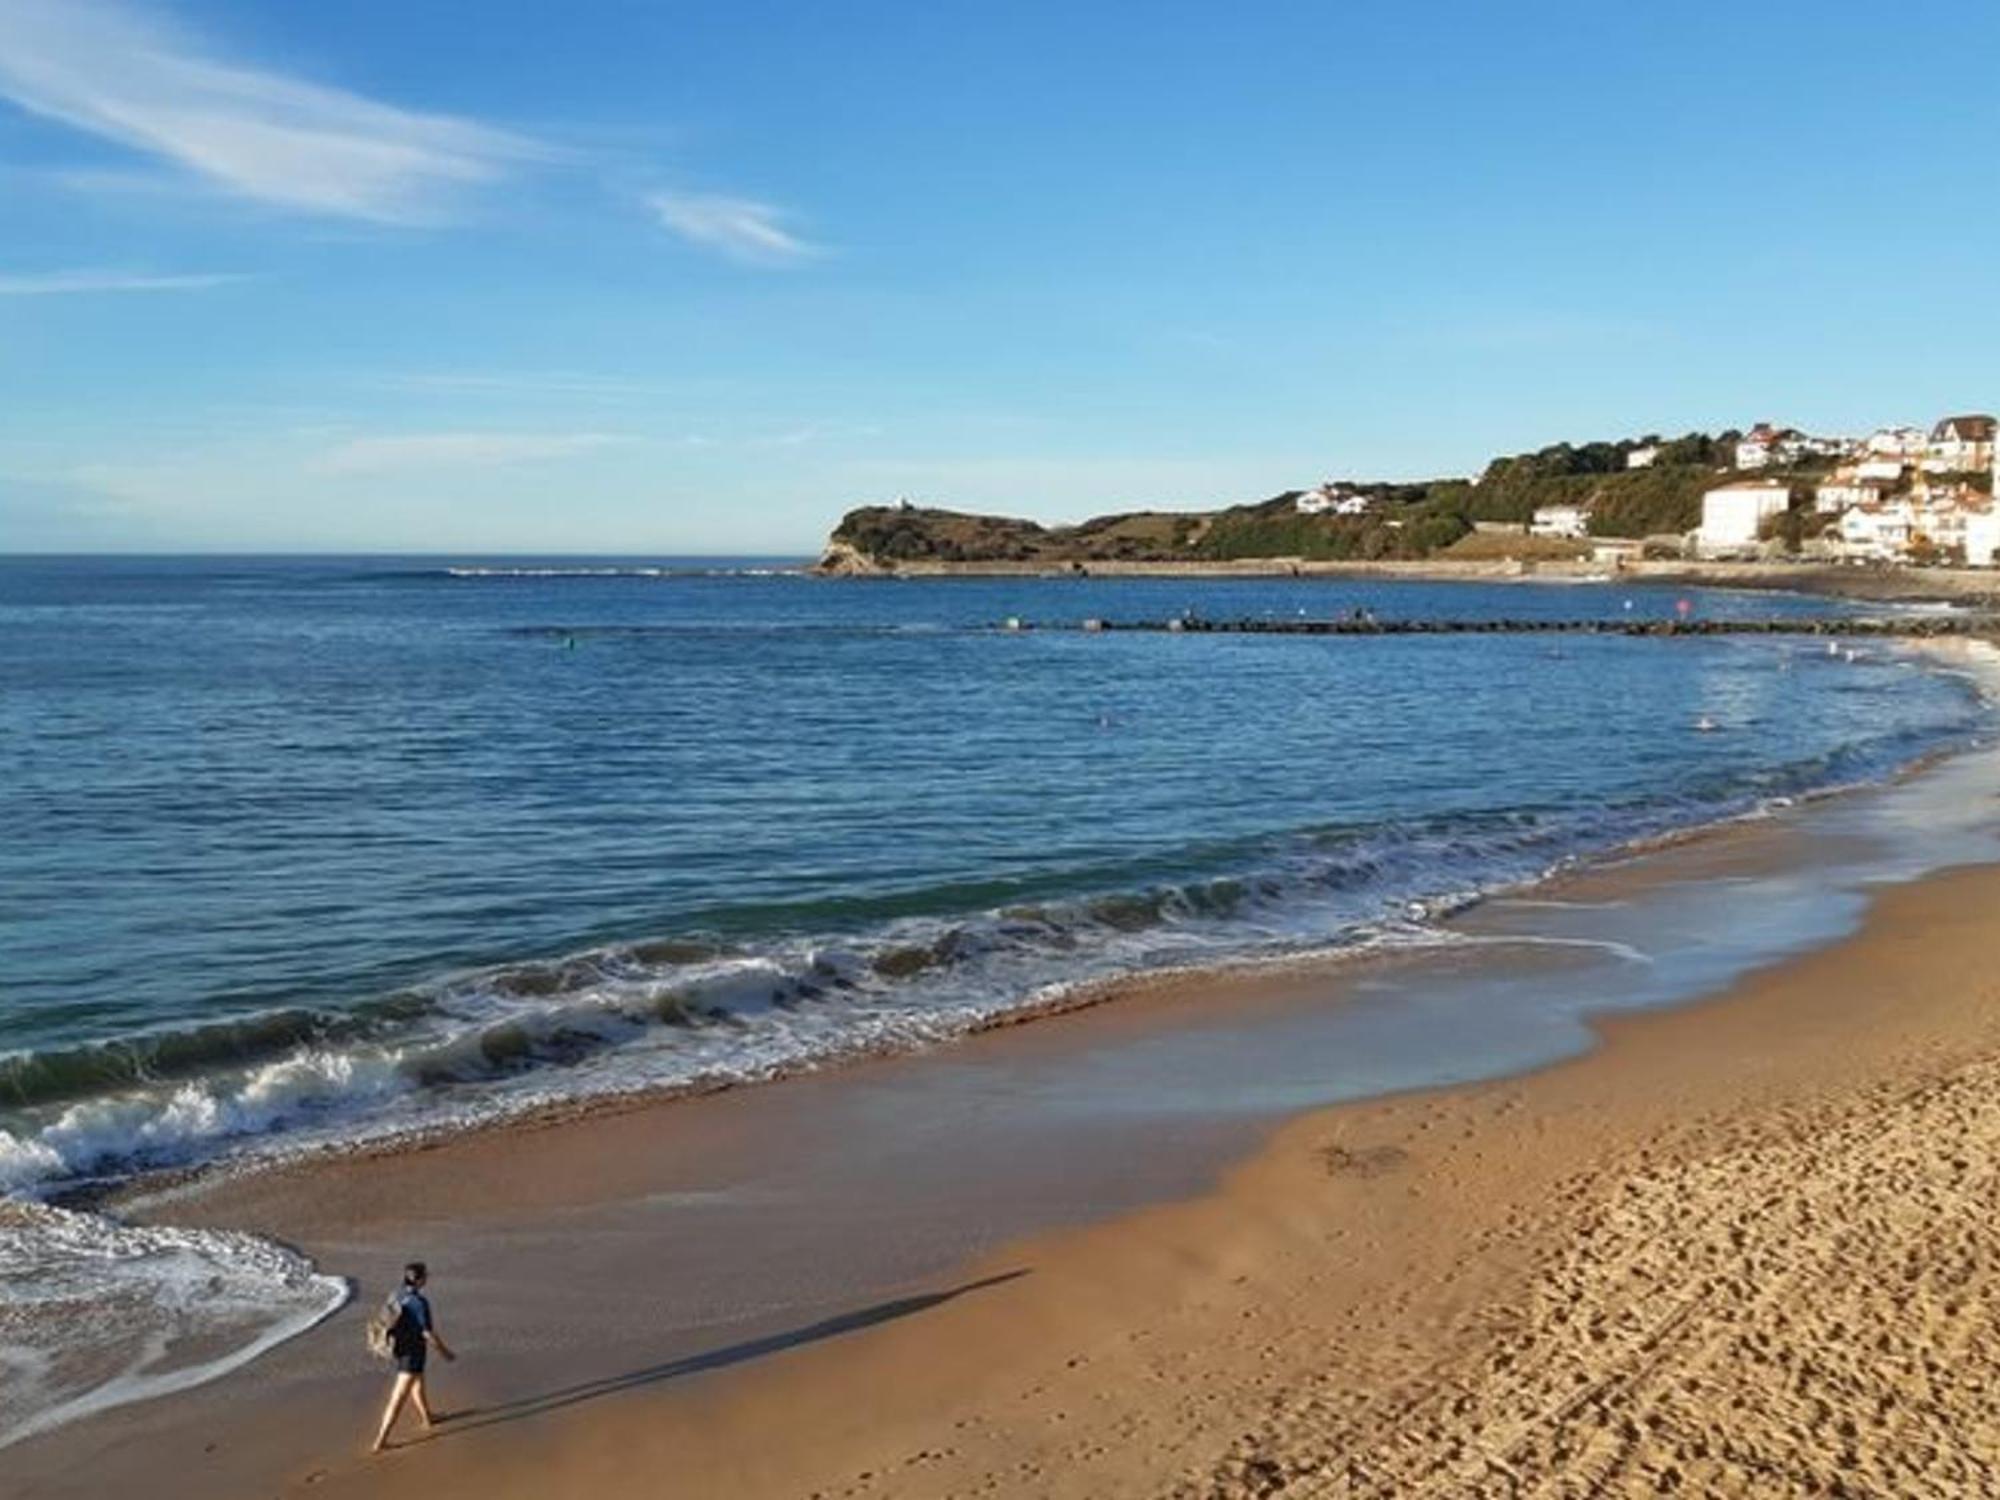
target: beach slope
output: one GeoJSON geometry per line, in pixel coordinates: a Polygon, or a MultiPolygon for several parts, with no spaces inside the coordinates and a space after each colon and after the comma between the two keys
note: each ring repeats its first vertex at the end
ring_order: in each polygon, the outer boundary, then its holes
{"type": "MultiPolygon", "coordinates": [[[[710,1366],[469,1411],[383,1460],[301,1450],[271,1437],[315,1416],[245,1394],[241,1430],[211,1432],[207,1452],[256,1450],[268,1479],[241,1493],[320,1495],[1146,1496],[1992,1493],[1998,1481],[1995,1162],[2000,1142],[2000,979],[1991,960],[2000,873],[1979,868],[1886,890],[1856,937],[1751,979],[1705,1005],[1610,1023],[1602,1050],[1528,1077],[1333,1109],[1295,1119],[1210,1195],[1010,1246],[945,1287],[710,1366]]],[[[96,1493],[233,1493],[210,1457],[173,1470],[118,1437],[115,1417],[91,1437],[81,1479],[96,1493]]],[[[454,1153],[440,1150],[411,1170],[453,1173],[454,1153]]]]}

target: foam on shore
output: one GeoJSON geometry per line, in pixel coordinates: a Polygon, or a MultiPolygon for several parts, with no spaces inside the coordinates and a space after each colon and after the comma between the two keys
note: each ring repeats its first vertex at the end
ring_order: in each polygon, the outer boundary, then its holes
{"type": "Polygon", "coordinates": [[[0,1447],[88,1414],[198,1385],[233,1370],[324,1319],[348,1299],[345,1281],[317,1273],[306,1258],[252,1235],[176,1228],[123,1226],[98,1216],[41,1205],[0,1200],[0,1447]]]}

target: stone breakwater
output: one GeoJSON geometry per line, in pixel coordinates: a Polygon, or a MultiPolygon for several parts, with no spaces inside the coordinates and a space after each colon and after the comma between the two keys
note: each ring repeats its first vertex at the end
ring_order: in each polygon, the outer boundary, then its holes
{"type": "Polygon", "coordinates": [[[1982,614],[1901,618],[1827,618],[1743,620],[1378,619],[1374,618],[1213,620],[1199,617],[1178,617],[1162,621],[1115,621],[1099,619],[1043,623],[1011,618],[993,627],[1005,632],[1041,631],[1339,636],[1569,634],[1645,637],[1721,636],[1801,636],[1926,639],[1982,637],[2000,634],[2000,616],[1982,614]]]}

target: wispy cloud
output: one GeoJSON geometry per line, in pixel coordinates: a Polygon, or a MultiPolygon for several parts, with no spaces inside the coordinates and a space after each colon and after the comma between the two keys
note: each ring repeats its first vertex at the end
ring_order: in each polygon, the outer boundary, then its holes
{"type": "Polygon", "coordinates": [[[602,374],[585,371],[460,371],[400,371],[370,378],[370,383],[394,390],[449,397],[472,396],[552,398],[572,397],[589,399],[649,401],[686,395],[687,384],[638,379],[620,374],[602,374]]]}
{"type": "Polygon", "coordinates": [[[777,447],[797,447],[824,440],[846,438],[870,438],[880,436],[882,429],[874,424],[864,424],[815,421],[778,431],[759,440],[760,446],[777,447]]]}
{"type": "Polygon", "coordinates": [[[385,223],[427,223],[444,218],[452,191],[497,181],[524,163],[551,158],[551,149],[521,136],[466,119],[412,111],[227,59],[176,28],[111,0],[0,0],[0,95],[26,110],[156,157],[234,195],[283,208],[385,223]]]}
{"type": "Polygon", "coordinates": [[[607,433],[546,433],[487,431],[454,431],[352,438],[318,454],[312,466],[321,473],[351,475],[402,471],[511,466],[519,463],[548,461],[632,441],[629,436],[607,433]]]}
{"type": "Polygon", "coordinates": [[[756,200],[725,195],[658,192],[645,200],[664,226],[688,242],[746,264],[779,267],[802,264],[823,254],[823,249],[785,227],[786,211],[756,200]]]}
{"type": "Polygon", "coordinates": [[[36,272],[12,273],[0,272],[0,296],[36,296],[114,292],[142,292],[204,289],[251,279],[240,273],[159,274],[104,268],[77,268],[36,272]]]}

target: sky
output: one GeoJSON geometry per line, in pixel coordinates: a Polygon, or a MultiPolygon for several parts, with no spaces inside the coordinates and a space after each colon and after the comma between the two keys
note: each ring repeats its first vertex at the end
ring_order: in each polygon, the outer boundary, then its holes
{"type": "Polygon", "coordinates": [[[369,551],[810,554],[847,507],[896,499],[1062,520],[1141,505],[1197,509],[1332,479],[1473,474],[1490,456],[1553,442],[1782,422],[1833,433],[2000,406],[1999,5],[1977,3],[1282,3],[656,3],[652,0],[339,0],[0,0],[0,551],[369,551]]]}

